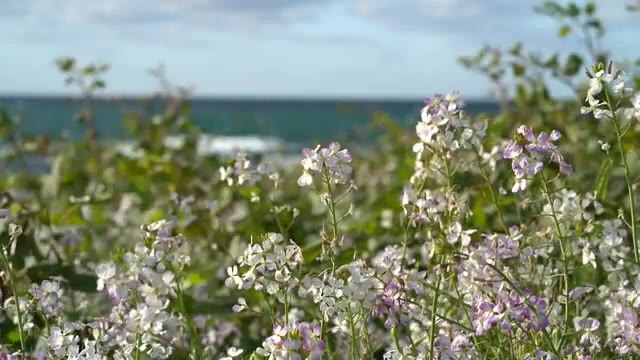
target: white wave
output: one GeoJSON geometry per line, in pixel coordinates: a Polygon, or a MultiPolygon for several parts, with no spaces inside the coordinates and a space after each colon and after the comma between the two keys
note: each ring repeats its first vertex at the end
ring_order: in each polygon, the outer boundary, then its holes
{"type": "MultiPolygon", "coordinates": [[[[258,154],[264,154],[281,151],[285,148],[285,143],[276,138],[270,137],[248,136],[214,136],[205,134],[201,136],[198,141],[197,148],[198,153],[202,155],[231,155],[241,151],[244,152],[258,154]]],[[[129,157],[138,157],[142,155],[139,149],[136,149],[134,141],[122,141],[115,144],[117,152],[129,157]]],[[[172,148],[180,148],[184,143],[184,136],[169,136],[164,141],[165,146],[172,148]]]]}

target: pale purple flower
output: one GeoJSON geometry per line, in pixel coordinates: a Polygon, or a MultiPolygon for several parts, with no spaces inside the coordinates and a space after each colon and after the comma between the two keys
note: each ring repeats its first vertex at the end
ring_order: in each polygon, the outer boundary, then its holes
{"type": "Polygon", "coordinates": [[[541,131],[536,138],[534,130],[524,125],[517,129],[517,133],[523,137],[524,143],[515,141],[511,141],[503,148],[503,158],[511,160],[512,166],[512,170],[515,176],[515,182],[512,188],[513,193],[525,190],[528,184],[526,180],[542,171],[544,167],[543,160],[549,160],[558,164],[560,173],[566,175],[570,175],[574,169],[565,161],[558,148],[553,142],[561,138],[560,131],[554,130],[549,134],[541,131]]]}

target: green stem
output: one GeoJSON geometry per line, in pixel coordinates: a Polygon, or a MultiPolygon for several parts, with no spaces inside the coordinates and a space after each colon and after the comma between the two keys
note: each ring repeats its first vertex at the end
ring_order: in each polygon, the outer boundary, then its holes
{"type": "Polygon", "coordinates": [[[394,344],[398,352],[403,356],[404,356],[404,354],[398,338],[397,329],[398,328],[394,327],[391,329],[391,333],[394,344]]]}
{"type": "Polygon", "coordinates": [[[436,333],[435,334],[436,324],[436,316],[437,318],[436,309],[438,304],[438,300],[440,291],[440,286],[442,277],[438,272],[436,283],[434,296],[432,301],[431,314],[431,323],[430,336],[429,334],[430,340],[430,345],[429,350],[431,359],[435,359],[435,349],[434,349],[436,333]]]}
{"type": "Polygon", "coordinates": [[[195,359],[199,360],[203,359],[202,351],[202,347],[200,341],[200,337],[197,330],[194,325],[190,315],[187,310],[184,299],[184,292],[181,283],[181,279],[178,279],[177,284],[177,292],[180,310],[184,319],[185,324],[188,328],[192,350],[195,351],[195,359]]]}
{"type": "Polygon", "coordinates": [[[24,327],[22,321],[22,313],[20,307],[20,303],[18,295],[16,289],[15,284],[15,280],[13,272],[6,252],[6,248],[3,248],[1,252],[3,261],[6,269],[9,276],[10,285],[13,296],[16,303],[17,321],[18,328],[19,334],[19,339],[21,347],[22,353],[26,355],[26,346],[24,336],[24,327]]]}
{"type": "MultiPolygon", "coordinates": [[[[367,357],[369,357],[373,356],[373,350],[371,346],[371,341],[368,330],[366,326],[362,326],[361,329],[362,336],[364,340],[364,345],[367,352],[367,357]]],[[[362,319],[366,319],[364,311],[362,307],[360,309],[360,315],[362,319]]]]}
{"type": "Polygon", "coordinates": [[[354,316],[349,305],[348,305],[346,309],[347,309],[347,314],[349,318],[349,323],[351,335],[351,346],[352,360],[355,360],[360,359],[360,355],[358,346],[356,341],[356,337],[357,333],[354,318],[354,316]]]}
{"type": "Polygon", "coordinates": [[[136,334],[136,347],[135,360],[141,360],[141,353],[140,349],[141,345],[141,336],[139,332],[137,333],[136,334]]]}
{"type": "Polygon", "coordinates": [[[323,165],[323,173],[327,187],[327,191],[329,195],[328,209],[330,213],[331,217],[331,222],[333,233],[332,239],[329,245],[330,245],[329,252],[331,260],[332,266],[332,275],[335,274],[335,264],[333,250],[333,246],[338,236],[338,222],[336,216],[336,204],[334,198],[334,190],[331,185],[331,179],[327,170],[326,165],[323,165]]]}
{"type": "Polygon", "coordinates": [[[551,209],[551,217],[552,217],[561,253],[561,259],[563,266],[563,275],[562,273],[564,292],[564,322],[565,326],[563,332],[561,343],[563,342],[567,331],[566,327],[570,324],[569,319],[569,282],[568,278],[569,276],[567,256],[565,246],[566,240],[566,236],[562,230],[558,218],[547,182],[546,178],[543,171],[540,172],[542,180],[544,194],[551,209]]]}
{"type": "Polygon", "coordinates": [[[617,116],[610,99],[609,93],[606,88],[604,92],[609,109],[612,115],[610,118],[616,133],[617,145],[620,155],[623,167],[625,180],[627,186],[628,200],[630,208],[630,215],[631,219],[628,223],[631,231],[634,254],[635,262],[640,264],[640,251],[638,247],[637,236],[637,231],[635,209],[636,208],[635,199],[633,188],[633,182],[631,179],[630,172],[623,146],[622,141],[623,134],[621,132],[617,116]]]}
{"type": "Polygon", "coordinates": [[[324,315],[321,315],[322,319],[320,323],[321,330],[320,331],[321,335],[325,342],[325,352],[328,356],[330,360],[335,360],[335,356],[333,353],[329,335],[325,333],[325,324],[324,315]]]}
{"type": "Polygon", "coordinates": [[[505,232],[505,234],[509,234],[509,230],[499,205],[497,197],[495,193],[492,185],[488,177],[484,168],[480,167],[481,172],[483,177],[484,178],[490,193],[492,203],[495,208],[500,222],[505,232]]]}

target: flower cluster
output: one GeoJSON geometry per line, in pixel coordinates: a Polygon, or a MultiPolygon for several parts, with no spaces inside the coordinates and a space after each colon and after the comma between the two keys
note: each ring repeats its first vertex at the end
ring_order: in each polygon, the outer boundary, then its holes
{"type": "Polygon", "coordinates": [[[432,98],[425,100],[425,105],[421,112],[421,120],[416,126],[416,133],[418,137],[424,145],[440,148],[444,146],[450,150],[453,151],[459,148],[481,147],[481,141],[485,134],[487,123],[483,121],[472,123],[465,118],[465,114],[463,110],[464,105],[456,91],[443,96],[438,94],[432,98]]]}
{"type": "Polygon", "coordinates": [[[176,298],[178,287],[174,270],[179,270],[190,262],[190,258],[178,252],[184,241],[180,235],[173,235],[173,224],[163,220],[142,228],[146,241],[135,246],[134,252],[129,252],[123,255],[124,267],[121,272],[113,262],[100,263],[95,271],[98,276],[97,289],[109,295],[113,304],[110,314],[96,325],[104,349],[112,349],[119,357],[130,358],[137,350],[154,359],[163,359],[171,355],[175,342],[180,340],[182,321],[170,308],[171,299],[176,298]]]}
{"type": "Polygon", "coordinates": [[[225,282],[226,286],[242,290],[254,289],[258,291],[265,291],[270,295],[276,296],[281,302],[285,302],[285,295],[299,282],[294,273],[302,261],[302,251],[295,243],[285,244],[284,237],[280,234],[270,232],[260,244],[250,244],[244,252],[238,259],[238,264],[227,269],[228,277],[225,282]],[[246,271],[240,273],[239,268],[246,271]]]}
{"type": "Polygon", "coordinates": [[[549,325],[546,313],[548,303],[546,299],[534,295],[530,293],[521,295],[512,290],[503,289],[492,299],[482,295],[476,295],[473,300],[471,317],[475,334],[478,336],[482,335],[496,327],[505,332],[513,331],[517,332],[521,329],[536,331],[546,328],[549,325]]]}
{"type": "Polygon", "coordinates": [[[478,356],[472,343],[470,337],[470,335],[462,333],[458,333],[451,336],[443,334],[438,335],[434,343],[436,358],[445,360],[469,360],[476,359],[478,356]]]}
{"type": "Polygon", "coordinates": [[[257,354],[269,359],[277,360],[298,359],[321,360],[324,353],[325,344],[321,338],[321,332],[320,325],[315,322],[311,323],[305,322],[295,322],[284,325],[276,324],[273,329],[273,334],[264,340],[261,347],[256,350],[257,354]]]}
{"type": "Polygon", "coordinates": [[[457,151],[462,150],[474,149],[478,155],[483,153],[481,140],[486,136],[487,121],[476,121],[472,122],[465,118],[465,114],[462,110],[463,104],[457,92],[453,92],[443,96],[438,94],[431,99],[425,99],[425,105],[421,112],[421,119],[416,126],[416,133],[420,141],[413,146],[413,151],[416,155],[415,172],[411,179],[411,183],[415,183],[427,177],[440,177],[450,175],[446,173],[448,168],[452,168],[450,162],[457,161],[456,167],[464,168],[468,165],[463,156],[453,156],[457,151]]]}
{"type": "MultiPolygon", "coordinates": [[[[603,100],[599,99],[601,93],[611,90],[613,94],[621,94],[627,91],[623,77],[623,71],[613,69],[613,64],[611,61],[606,69],[600,69],[593,74],[589,74],[590,80],[589,88],[587,92],[586,99],[588,106],[583,106],[580,111],[584,114],[593,113],[593,116],[597,119],[611,118],[614,115],[608,107],[612,105],[608,103],[610,99],[603,100]]],[[[609,96],[606,92],[605,98],[609,96]]]]}
{"type": "Polygon", "coordinates": [[[259,181],[264,177],[268,178],[276,183],[279,179],[279,173],[272,168],[269,163],[263,162],[256,165],[251,161],[246,153],[242,152],[238,152],[235,156],[233,166],[220,167],[219,171],[221,180],[227,182],[228,186],[239,185],[253,185],[259,181]]]}
{"type": "Polygon", "coordinates": [[[24,297],[15,297],[11,296],[4,299],[3,308],[5,312],[5,316],[12,322],[17,325],[17,324],[22,323],[22,328],[24,332],[29,332],[35,327],[33,312],[34,308],[33,303],[24,297]]]}
{"type": "Polygon", "coordinates": [[[64,296],[64,292],[59,282],[55,281],[45,280],[40,285],[32,284],[29,291],[35,300],[38,308],[42,314],[48,317],[58,316],[64,309],[65,305],[69,300],[64,296]]]}
{"type": "Polygon", "coordinates": [[[553,130],[549,135],[544,132],[540,132],[537,137],[532,129],[522,124],[517,131],[518,139],[510,141],[503,150],[503,158],[512,160],[512,169],[516,179],[515,183],[512,188],[512,192],[517,192],[526,189],[530,177],[531,177],[543,170],[544,165],[543,161],[548,159],[558,164],[561,173],[565,175],[570,175],[573,170],[571,166],[564,159],[558,148],[553,142],[559,139],[561,135],[559,131],[553,130]]]}
{"type": "MultiPolygon", "coordinates": [[[[98,340],[82,339],[78,336],[78,332],[83,329],[84,325],[75,321],[70,323],[65,323],[62,327],[58,326],[52,326],[49,331],[48,340],[48,346],[51,353],[56,356],[62,358],[84,360],[107,360],[106,351],[98,340]]],[[[88,328],[92,330],[90,325],[88,328]]]]}
{"type": "Polygon", "coordinates": [[[305,148],[302,152],[304,158],[301,162],[303,169],[303,173],[298,179],[298,185],[302,187],[309,186],[313,183],[313,179],[314,175],[322,174],[326,171],[324,175],[330,183],[339,184],[345,184],[349,182],[351,177],[352,169],[350,165],[352,158],[348,149],[342,149],[339,143],[333,141],[327,148],[323,148],[319,145],[314,149],[305,148]]]}
{"type": "Polygon", "coordinates": [[[337,328],[342,320],[349,319],[352,308],[361,309],[364,313],[383,320],[385,327],[389,329],[399,324],[408,325],[415,314],[419,313],[420,306],[416,304],[415,298],[425,292],[425,272],[403,268],[400,261],[400,248],[395,247],[387,249],[372,261],[372,267],[359,260],[353,261],[337,271],[335,276],[325,273],[322,277],[306,276],[301,283],[298,290],[298,295],[302,298],[311,298],[319,307],[325,320],[332,320],[337,323],[337,328]]]}
{"type": "Polygon", "coordinates": [[[439,193],[435,193],[430,190],[426,190],[418,195],[410,186],[405,186],[402,195],[401,203],[403,207],[405,216],[407,216],[412,224],[438,222],[443,213],[451,210],[449,203],[444,195],[439,193]]]}

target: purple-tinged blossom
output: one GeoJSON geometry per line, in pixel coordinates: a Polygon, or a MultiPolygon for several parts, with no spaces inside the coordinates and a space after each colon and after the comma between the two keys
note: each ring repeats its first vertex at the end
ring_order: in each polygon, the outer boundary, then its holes
{"type": "Polygon", "coordinates": [[[495,326],[497,326],[504,332],[508,332],[513,328],[515,324],[533,332],[537,332],[547,327],[549,323],[546,315],[546,311],[548,304],[547,300],[532,294],[524,293],[524,297],[514,291],[508,291],[505,289],[501,289],[492,300],[483,295],[476,295],[473,300],[471,317],[474,330],[477,336],[481,336],[495,326]]]}
{"type": "Polygon", "coordinates": [[[532,177],[544,169],[544,160],[549,160],[558,164],[561,174],[570,175],[573,171],[572,167],[565,161],[554,142],[561,138],[560,131],[554,130],[549,134],[541,131],[536,138],[534,130],[523,125],[517,129],[517,134],[521,136],[522,140],[512,140],[503,148],[503,158],[512,160],[512,170],[515,176],[515,182],[512,188],[512,192],[518,192],[524,190],[528,185],[528,178],[532,177]]]}
{"type": "Polygon", "coordinates": [[[333,142],[326,148],[321,148],[320,144],[315,149],[304,148],[301,154],[305,157],[300,161],[303,168],[303,173],[298,179],[298,185],[302,187],[310,186],[313,183],[314,175],[320,175],[325,168],[330,181],[335,184],[345,184],[349,182],[352,171],[352,167],[348,165],[353,160],[348,149],[341,149],[340,143],[333,142]]]}
{"type": "Polygon", "coordinates": [[[276,324],[273,329],[273,335],[264,340],[261,347],[256,350],[256,354],[272,359],[299,359],[320,360],[324,353],[324,349],[325,345],[321,337],[320,327],[317,323],[299,322],[295,322],[284,325],[276,324]]]}

